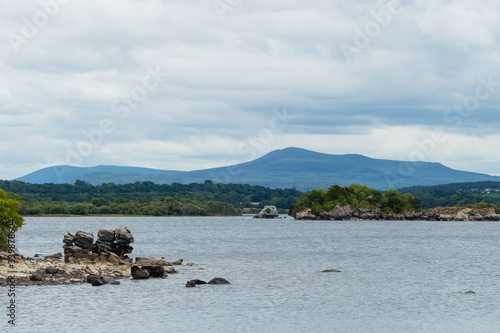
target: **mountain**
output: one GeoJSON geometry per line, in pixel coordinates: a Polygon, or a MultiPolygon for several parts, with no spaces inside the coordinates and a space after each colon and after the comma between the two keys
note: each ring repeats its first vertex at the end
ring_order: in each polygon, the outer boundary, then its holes
{"type": "Polygon", "coordinates": [[[132,178],[144,175],[167,175],[179,173],[179,171],[162,170],[138,167],[116,166],[75,167],[74,166],[58,165],[60,166],[47,167],[31,173],[22,177],[15,179],[16,180],[37,184],[48,183],[74,183],[77,179],[81,179],[93,174],[105,174],[111,177],[121,174],[125,174],[132,178]]]}
{"type": "Polygon", "coordinates": [[[421,185],[433,185],[460,182],[487,181],[500,181],[500,177],[451,169],[439,163],[421,162],[409,162],[371,158],[356,154],[337,155],[320,153],[298,148],[287,148],[271,152],[255,160],[231,166],[192,171],[175,171],[141,168],[110,166],[102,166],[87,168],[60,166],[43,169],[17,179],[22,181],[34,183],[52,182],[57,183],[72,183],[78,179],[97,185],[108,182],[123,184],[138,181],[152,181],[158,183],[182,183],[203,182],[208,179],[221,183],[244,183],[252,185],[260,185],[272,188],[295,188],[306,191],[318,188],[326,188],[334,184],[345,186],[355,183],[364,185],[381,190],[421,185]],[[56,176],[64,171],[63,176],[56,176]]]}

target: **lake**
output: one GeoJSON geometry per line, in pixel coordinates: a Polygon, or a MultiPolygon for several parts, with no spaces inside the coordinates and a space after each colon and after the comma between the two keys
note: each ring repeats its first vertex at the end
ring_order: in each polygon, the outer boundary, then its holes
{"type": "MultiPolygon", "coordinates": [[[[128,279],[118,286],[93,287],[89,284],[62,286],[33,286],[17,288],[17,325],[14,329],[7,324],[7,315],[3,315],[0,330],[18,332],[137,332],[160,331],[185,332],[476,332],[498,332],[500,325],[500,263],[500,223],[491,222],[339,221],[296,221],[290,218],[277,220],[258,220],[245,217],[100,217],[26,218],[26,225],[16,236],[19,251],[28,256],[61,252],[64,233],[84,230],[97,235],[98,229],[128,226],[135,238],[133,256],[165,257],[169,262],[180,258],[197,264],[192,267],[180,266],[180,274],[171,274],[168,278],[139,281],[128,279]],[[225,277],[232,285],[206,285],[186,289],[185,281],[196,278],[207,281],[215,277],[225,277]],[[321,273],[322,269],[340,269],[342,273],[321,273]],[[476,294],[464,293],[471,290],[476,294]]],[[[3,307],[7,305],[6,289],[1,287],[3,307]]]]}

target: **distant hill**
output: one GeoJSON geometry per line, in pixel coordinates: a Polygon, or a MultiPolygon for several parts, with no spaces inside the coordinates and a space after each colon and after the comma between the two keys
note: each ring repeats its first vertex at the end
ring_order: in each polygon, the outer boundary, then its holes
{"type": "Polygon", "coordinates": [[[422,185],[433,185],[460,182],[489,181],[500,181],[500,177],[451,169],[439,163],[421,162],[406,162],[371,158],[356,154],[337,155],[320,153],[298,148],[287,148],[271,152],[255,160],[231,166],[193,171],[174,171],[127,167],[109,166],[101,166],[90,168],[68,167],[55,167],[43,169],[17,179],[25,182],[38,183],[50,182],[59,183],[73,183],[78,179],[83,180],[95,185],[111,182],[118,184],[133,183],[137,181],[152,181],[156,183],[190,183],[195,182],[202,184],[207,178],[217,183],[244,183],[252,185],[260,185],[272,188],[294,188],[304,191],[320,188],[326,188],[334,184],[345,186],[352,184],[361,184],[380,190],[422,185]],[[62,177],[57,176],[62,170],[66,170],[62,177]]]}

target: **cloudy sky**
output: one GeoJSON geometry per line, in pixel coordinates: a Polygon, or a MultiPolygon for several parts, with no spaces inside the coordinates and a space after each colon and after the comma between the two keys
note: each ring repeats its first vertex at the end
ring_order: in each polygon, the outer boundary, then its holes
{"type": "Polygon", "coordinates": [[[65,164],[84,166],[105,165],[124,165],[176,170],[189,170],[226,165],[250,160],[275,149],[294,146],[332,154],[358,153],[376,158],[435,161],[457,169],[500,175],[500,42],[500,2],[492,0],[416,0],[412,1],[310,0],[191,0],[187,1],[159,0],[28,0],[3,2],[0,16],[0,179],[12,179],[46,166],[65,164]]]}

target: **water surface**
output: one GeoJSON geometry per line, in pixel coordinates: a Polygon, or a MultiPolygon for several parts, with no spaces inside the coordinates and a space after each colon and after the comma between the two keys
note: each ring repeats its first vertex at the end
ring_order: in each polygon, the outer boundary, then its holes
{"type": "MultiPolygon", "coordinates": [[[[18,306],[16,332],[144,332],[148,331],[203,332],[497,332],[500,325],[500,285],[499,252],[500,223],[488,222],[470,223],[464,222],[338,221],[255,220],[249,217],[189,217],[177,218],[155,217],[81,217],[77,218],[27,218],[25,227],[17,235],[18,248],[24,255],[51,254],[62,251],[62,237],[69,231],[85,230],[96,234],[99,228],[129,227],[135,238],[133,256],[164,257],[168,260],[182,259],[198,264],[193,267],[181,266],[181,273],[167,278],[142,281],[126,280],[119,286],[93,287],[89,285],[18,287],[17,302],[18,306]],[[207,280],[219,276],[226,278],[233,284],[184,288],[185,281],[196,278],[207,280]],[[340,269],[342,273],[321,273],[328,268],[340,269]],[[471,289],[477,294],[464,294],[471,289]]],[[[0,329],[11,330],[4,314],[0,329]]],[[[7,303],[6,289],[2,287],[2,305],[7,303]]]]}

